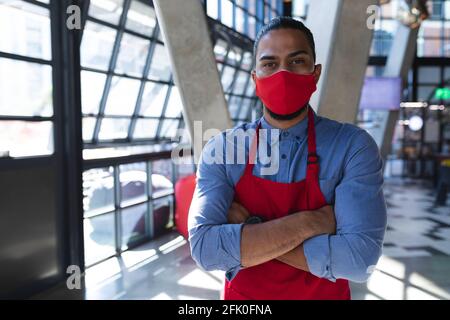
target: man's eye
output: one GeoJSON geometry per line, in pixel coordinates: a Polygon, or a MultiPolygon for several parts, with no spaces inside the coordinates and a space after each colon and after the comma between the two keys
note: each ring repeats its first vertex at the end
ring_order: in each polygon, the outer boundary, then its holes
{"type": "Polygon", "coordinates": [[[270,63],[263,64],[263,67],[267,68],[271,68],[275,66],[276,65],[272,62],[268,62],[270,63]]]}
{"type": "Polygon", "coordinates": [[[295,64],[303,64],[304,62],[304,60],[302,59],[295,59],[297,60],[293,60],[292,63],[295,64]]]}

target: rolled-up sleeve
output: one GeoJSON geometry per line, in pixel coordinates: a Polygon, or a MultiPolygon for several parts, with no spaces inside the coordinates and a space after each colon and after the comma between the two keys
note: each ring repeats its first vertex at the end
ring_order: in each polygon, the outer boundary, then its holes
{"type": "Polygon", "coordinates": [[[240,245],[242,224],[227,224],[227,214],[234,197],[234,187],[227,175],[224,162],[217,159],[223,159],[222,155],[214,153],[223,150],[223,135],[218,135],[209,141],[204,147],[197,170],[197,183],[190,209],[188,223],[191,254],[196,263],[205,270],[225,270],[228,281],[234,278],[241,268],[240,259],[240,245]]]}
{"type": "Polygon", "coordinates": [[[366,282],[373,271],[381,255],[383,241],[386,228],[386,206],[382,188],[383,183],[382,160],[377,145],[367,132],[360,130],[353,137],[349,151],[346,156],[342,179],[335,189],[335,198],[334,209],[336,217],[337,230],[335,235],[321,235],[304,241],[304,252],[311,273],[319,277],[334,281],[338,279],[345,279],[355,282],[366,282]]]}

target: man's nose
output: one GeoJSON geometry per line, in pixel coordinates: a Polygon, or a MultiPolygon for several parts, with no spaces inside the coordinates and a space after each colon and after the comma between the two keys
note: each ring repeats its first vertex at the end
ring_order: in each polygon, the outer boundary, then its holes
{"type": "Polygon", "coordinates": [[[290,71],[291,73],[292,69],[291,65],[287,62],[281,62],[277,71],[282,71],[282,70],[286,71],[290,71]]]}

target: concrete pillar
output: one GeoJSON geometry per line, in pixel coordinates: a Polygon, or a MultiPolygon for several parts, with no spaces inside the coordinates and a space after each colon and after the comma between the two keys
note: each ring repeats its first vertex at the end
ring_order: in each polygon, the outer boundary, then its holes
{"type": "Polygon", "coordinates": [[[365,75],[373,34],[373,30],[368,27],[367,23],[369,16],[367,12],[368,7],[377,4],[378,0],[315,0],[310,2],[307,21],[307,26],[311,28],[316,40],[317,62],[323,65],[322,76],[318,86],[318,90],[311,100],[311,104],[320,115],[342,122],[355,123],[358,113],[360,97],[365,75]]]}
{"type": "MultiPolygon", "coordinates": [[[[398,28],[395,35],[393,44],[390,52],[388,58],[383,75],[386,77],[401,77],[405,86],[407,83],[408,73],[413,63],[415,57],[416,51],[415,52],[419,29],[412,29],[399,23],[398,28]]],[[[380,148],[381,154],[385,160],[391,149],[392,141],[396,124],[398,120],[399,112],[398,110],[380,112],[381,124],[379,131],[374,137],[380,148]]]]}
{"type": "Polygon", "coordinates": [[[194,121],[202,121],[203,130],[214,128],[222,130],[232,127],[232,125],[218,72],[205,14],[201,1],[197,0],[153,0],[159,24],[168,53],[171,64],[175,82],[178,87],[183,105],[183,114],[186,125],[189,131],[194,148],[194,154],[196,161],[201,153],[202,144],[198,145],[198,141],[193,141],[194,133],[194,121]]]}

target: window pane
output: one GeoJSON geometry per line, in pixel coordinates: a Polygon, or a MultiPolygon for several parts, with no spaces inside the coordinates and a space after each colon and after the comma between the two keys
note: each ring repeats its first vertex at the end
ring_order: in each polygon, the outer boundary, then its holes
{"type": "Polygon", "coordinates": [[[180,117],[182,109],[182,103],[178,88],[174,86],[175,87],[172,87],[169,99],[165,113],[166,118],[167,117],[180,117]]]}
{"type": "Polygon", "coordinates": [[[87,219],[84,219],[84,242],[85,264],[90,265],[115,254],[115,234],[114,213],[111,213],[87,219]]]}
{"type": "Polygon", "coordinates": [[[153,216],[154,236],[157,237],[169,231],[172,226],[173,228],[173,202],[172,197],[167,197],[165,198],[157,199],[153,201],[153,216]]]}
{"type": "Polygon", "coordinates": [[[271,5],[272,9],[276,11],[278,9],[277,6],[278,0],[272,0],[271,3],[271,5]]]}
{"type": "Polygon", "coordinates": [[[265,5],[264,6],[264,22],[267,23],[270,21],[271,17],[271,12],[270,8],[267,4],[265,5]]]}
{"type": "Polygon", "coordinates": [[[145,163],[135,163],[123,165],[120,166],[121,197],[121,206],[127,206],[130,202],[143,201],[147,198],[146,195],[146,186],[147,180],[146,167],[145,163]]]}
{"type": "Polygon", "coordinates": [[[217,20],[218,18],[218,1],[220,0],[207,0],[207,14],[212,18],[217,20]]]}
{"type": "Polygon", "coordinates": [[[248,21],[249,25],[248,28],[248,36],[252,39],[254,39],[256,36],[256,19],[254,18],[255,17],[249,16],[248,21]]]}
{"type": "Polygon", "coordinates": [[[244,94],[249,76],[249,74],[245,72],[239,71],[237,75],[236,82],[233,89],[233,93],[239,95],[240,95],[244,94]]]}
{"type": "Polygon", "coordinates": [[[255,87],[254,83],[252,79],[250,79],[249,82],[248,86],[247,86],[245,95],[249,97],[254,97],[255,95],[255,87]]]}
{"type": "Polygon", "coordinates": [[[442,26],[442,22],[440,21],[426,20],[421,23],[421,26],[419,30],[419,37],[424,37],[439,38],[441,35],[442,26]]]}
{"type": "Polygon", "coordinates": [[[251,52],[244,52],[244,56],[242,61],[241,68],[245,69],[246,70],[251,70],[252,68],[253,61],[253,57],[251,52]]]}
{"type": "Polygon", "coordinates": [[[126,78],[117,77],[113,77],[110,92],[108,97],[106,106],[105,110],[105,114],[110,115],[132,115],[135,108],[140,85],[140,81],[126,78]]]}
{"type": "Polygon", "coordinates": [[[131,208],[122,209],[121,214],[122,240],[122,249],[125,250],[134,243],[139,240],[145,237],[146,215],[148,208],[148,203],[142,204],[130,207],[131,208]]]}
{"type": "Polygon", "coordinates": [[[249,115],[250,108],[252,101],[251,99],[243,98],[241,104],[238,118],[240,119],[244,119],[248,120],[247,117],[248,113],[249,115]]]}
{"type": "Polygon", "coordinates": [[[216,43],[214,48],[214,52],[216,57],[216,62],[224,62],[227,51],[227,44],[224,40],[220,39],[218,39],[216,43]]]}
{"type": "Polygon", "coordinates": [[[240,107],[241,98],[233,96],[232,95],[229,99],[228,106],[230,114],[232,119],[236,119],[237,118],[240,107]]]}
{"type": "Polygon", "coordinates": [[[36,122],[14,121],[0,121],[0,157],[6,156],[15,157],[24,157],[42,155],[48,155],[52,154],[54,150],[53,139],[53,125],[51,121],[36,122]]]}
{"type": "Polygon", "coordinates": [[[52,69],[50,66],[7,59],[0,58],[0,115],[6,115],[29,116],[49,116],[53,115],[52,98],[52,69]]]}
{"type": "Polygon", "coordinates": [[[173,189],[172,180],[172,163],[171,159],[165,159],[152,162],[152,186],[153,184],[152,190],[154,193],[163,190],[169,191],[173,189]],[[165,178],[161,178],[161,176],[165,178]]]}
{"type": "Polygon", "coordinates": [[[160,137],[163,138],[175,138],[177,134],[178,124],[179,126],[179,120],[169,119],[167,119],[163,121],[161,128],[160,137]]]}
{"type": "Polygon", "coordinates": [[[225,66],[222,76],[222,82],[223,90],[226,92],[228,92],[230,86],[233,80],[234,72],[235,74],[235,69],[231,68],[232,67],[225,66]]]}
{"type": "Polygon", "coordinates": [[[119,54],[116,66],[116,73],[121,73],[140,77],[142,76],[145,64],[149,49],[150,42],[147,40],[125,33],[122,38],[121,43],[119,54]]]}
{"type": "Polygon", "coordinates": [[[450,40],[444,40],[443,56],[448,57],[450,57],[450,40]]]}
{"type": "Polygon", "coordinates": [[[444,4],[444,17],[446,20],[450,20],[450,2],[448,1],[447,0],[444,4]]]}
{"type": "Polygon", "coordinates": [[[93,137],[94,127],[95,129],[96,118],[91,117],[85,118],[87,117],[83,117],[82,122],[82,132],[83,140],[86,141],[91,141],[93,137]]]}
{"type": "Polygon", "coordinates": [[[228,54],[227,59],[227,63],[233,66],[239,67],[242,56],[242,51],[241,49],[237,47],[233,47],[228,54]]]}
{"type": "Polygon", "coordinates": [[[159,121],[155,119],[138,119],[136,123],[136,125],[135,130],[133,135],[133,139],[154,139],[156,135],[159,121]]]}
{"type": "Polygon", "coordinates": [[[217,63],[217,68],[220,75],[222,71],[222,70],[224,66],[224,65],[220,63],[217,63]]]}
{"type": "Polygon", "coordinates": [[[142,34],[148,36],[153,36],[153,31],[156,25],[156,17],[154,9],[148,5],[144,4],[137,0],[133,0],[130,8],[128,12],[126,24],[126,28],[142,34]]]}
{"type": "Polygon", "coordinates": [[[163,46],[158,44],[156,45],[152,60],[151,67],[149,74],[149,78],[156,80],[169,81],[171,73],[170,63],[167,55],[166,50],[163,46]]]}
{"type": "Polygon", "coordinates": [[[99,134],[99,140],[103,140],[122,139],[127,137],[130,121],[130,119],[118,119],[104,118],[101,123],[101,128],[99,134]]]}
{"type": "Polygon", "coordinates": [[[441,53],[442,43],[440,39],[418,39],[417,43],[418,47],[418,56],[421,57],[437,57],[441,56],[441,53]]]}
{"type": "MultiPolygon", "coordinates": [[[[444,24],[444,38],[449,39],[450,37],[450,21],[445,21],[444,24]]],[[[448,2],[449,6],[450,8],[450,2],[448,2]]],[[[450,14],[450,9],[449,11],[449,16],[450,14]]]]}
{"type": "Polygon", "coordinates": [[[434,83],[438,84],[440,81],[440,68],[438,67],[419,67],[419,78],[418,80],[419,84],[425,83],[429,83],[433,84],[434,83]]]}
{"type": "Polygon", "coordinates": [[[44,59],[51,60],[51,43],[50,26],[49,11],[41,7],[20,1],[6,1],[2,0],[0,3],[0,51],[44,59]]]}
{"type": "Polygon", "coordinates": [[[236,31],[241,32],[239,33],[244,33],[245,29],[245,15],[244,11],[238,8],[236,8],[236,31]]]}
{"type": "Polygon", "coordinates": [[[92,169],[83,172],[83,203],[84,215],[85,217],[91,215],[101,212],[105,212],[114,210],[114,192],[113,169],[111,166],[106,168],[92,169]]]}
{"type": "Polygon", "coordinates": [[[98,114],[100,104],[104,89],[106,79],[106,75],[101,73],[85,71],[81,71],[81,82],[82,104],[82,110],[83,114],[98,114]]]}
{"type": "Polygon", "coordinates": [[[421,101],[428,101],[428,99],[431,94],[435,88],[435,86],[419,86],[418,89],[418,100],[421,101]]]}
{"type": "Polygon", "coordinates": [[[444,72],[444,81],[446,81],[450,80],[450,67],[445,67],[444,72]]]}
{"type": "Polygon", "coordinates": [[[164,85],[156,84],[152,82],[147,82],[145,86],[141,108],[139,115],[160,117],[164,103],[166,98],[168,86],[164,85]]]}
{"type": "Polygon", "coordinates": [[[91,0],[89,8],[89,15],[98,19],[118,25],[121,14],[122,14],[123,0],[91,0]]]}
{"type": "Polygon", "coordinates": [[[226,25],[231,28],[233,27],[233,6],[230,0],[222,0],[221,3],[221,19],[222,23],[226,25]]]}
{"type": "Polygon", "coordinates": [[[104,70],[108,70],[109,65],[114,43],[116,35],[116,30],[94,23],[87,21],[83,34],[81,49],[81,66],[104,70]]]}
{"type": "Polygon", "coordinates": [[[259,0],[248,0],[248,7],[249,11],[252,15],[256,15],[256,2],[259,0]]]}

